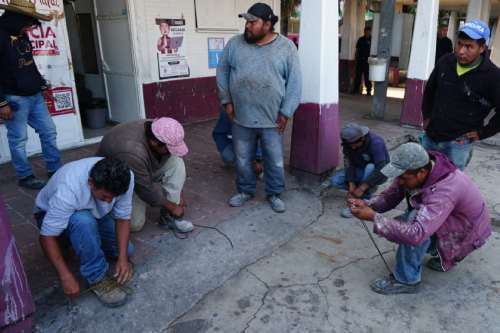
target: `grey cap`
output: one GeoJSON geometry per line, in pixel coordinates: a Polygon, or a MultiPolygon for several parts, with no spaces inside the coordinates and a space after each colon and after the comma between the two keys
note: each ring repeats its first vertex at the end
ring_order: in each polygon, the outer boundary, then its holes
{"type": "Polygon", "coordinates": [[[421,168],[425,166],[429,163],[429,156],[426,150],[419,144],[410,142],[401,145],[392,152],[391,157],[391,162],[384,167],[381,171],[385,176],[389,178],[393,178],[398,177],[408,170],[415,170],[421,168]]]}
{"type": "Polygon", "coordinates": [[[341,131],[341,138],[348,143],[353,143],[357,141],[369,133],[369,129],[368,127],[359,125],[355,123],[349,123],[343,127],[341,131]]]}

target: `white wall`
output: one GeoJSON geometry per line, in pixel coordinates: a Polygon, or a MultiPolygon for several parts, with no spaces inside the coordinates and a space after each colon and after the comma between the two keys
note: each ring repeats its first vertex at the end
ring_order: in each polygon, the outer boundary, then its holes
{"type": "Polygon", "coordinates": [[[493,35],[491,43],[492,47],[491,60],[498,66],[500,66],[500,22],[497,22],[493,35]]]}
{"type": "MultiPolygon", "coordinates": [[[[158,18],[185,18],[187,30],[184,39],[187,59],[190,69],[190,78],[215,76],[215,70],[208,67],[208,53],[207,37],[224,37],[226,43],[233,36],[244,31],[244,19],[235,18],[239,25],[237,30],[231,31],[197,31],[195,19],[195,0],[129,0],[129,9],[131,13],[132,35],[137,63],[137,69],[141,83],[159,82],[156,44],[158,37],[158,27],[154,20],[158,18]]],[[[252,4],[260,1],[248,0],[236,0],[236,10],[235,17],[239,13],[246,12],[252,4]]],[[[280,0],[265,0],[272,7],[276,15],[280,16],[280,0]]],[[[279,31],[279,21],[275,27],[279,31]]],[[[205,13],[197,13],[198,16],[205,13]]]]}

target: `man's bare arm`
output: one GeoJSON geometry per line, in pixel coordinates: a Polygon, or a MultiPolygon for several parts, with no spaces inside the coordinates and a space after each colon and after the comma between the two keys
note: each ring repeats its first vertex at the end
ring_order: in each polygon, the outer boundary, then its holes
{"type": "Polygon", "coordinates": [[[61,281],[63,288],[65,294],[73,298],[78,296],[80,291],[80,287],[78,282],[74,276],[69,269],[62,255],[56,236],[45,236],[41,235],[39,239],[42,248],[45,254],[49,260],[56,270],[61,281]]]}

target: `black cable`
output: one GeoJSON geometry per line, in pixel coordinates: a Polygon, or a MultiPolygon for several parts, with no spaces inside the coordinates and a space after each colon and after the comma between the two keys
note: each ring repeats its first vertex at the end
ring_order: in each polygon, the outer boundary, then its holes
{"type": "Polygon", "coordinates": [[[200,228],[202,228],[214,230],[220,234],[225,238],[227,239],[232,249],[234,249],[234,246],[232,241],[225,233],[221,231],[218,228],[214,227],[200,225],[194,224],[193,225],[200,228]]]}
{"type": "Polygon", "coordinates": [[[367,232],[373,244],[377,250],[388,271],[392,276],[393,274],[392,270],[386,261],[384,257],[370,231],[364,220],[360,219],[358,219],[362,224],[364,228],[367,232]]]}

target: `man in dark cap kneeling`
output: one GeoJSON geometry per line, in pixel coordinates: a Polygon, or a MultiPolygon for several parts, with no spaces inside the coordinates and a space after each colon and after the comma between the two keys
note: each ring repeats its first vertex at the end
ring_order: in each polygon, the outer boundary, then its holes
{"type": "Polygon", "coordinates": [[[449,270],[473,251],[483,245],[491,233],[491,222],[485,202],[479,190],[469,177],[452,164],[445,155],[438,152],[427,153],[421,145],[414,143],[406,143],[397,148],[391,156],[391,163],[382,169],[382,173],[389,178],[395,178],[390,187],[375,198],[367,202],[359,199],[349,199],[349,205],[354,216],[362,220],[373,221],[375,233],[399,245],[396,255],[396,263],[392,274],[388,277],[375,280],[371,283],[372,290],[381,294],[417,293],[421,279],[422,262],[427,252],[434,256],[426,263],[429,268],[441,272],[449,270]],[[396,218],[388,218],[381,214],[396,208],[405,198],[409,205],[408,212],[396,218]]]}
{"type": "MultiPolygon", "coordinates": [[[[344,158],[344,169],[336,172],[330,180],[330,185],[336,188],[348,191],[348,198],[369,198],[373,192],[375,192],[377,186],[385,182],[386,178],[380,171],[389,161],[389,155],[383,138],[376,134],[371,132],[368,127],[362,126],[355,123],[349,123],[342,129],[341,134],[344,158]]],[[[341,212],[341,216],[347,218],[353,217],[350,211],[346,206],[341,212]]]]}

